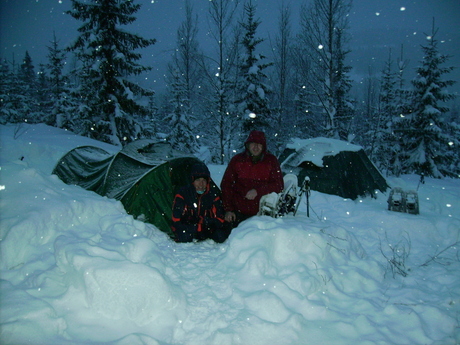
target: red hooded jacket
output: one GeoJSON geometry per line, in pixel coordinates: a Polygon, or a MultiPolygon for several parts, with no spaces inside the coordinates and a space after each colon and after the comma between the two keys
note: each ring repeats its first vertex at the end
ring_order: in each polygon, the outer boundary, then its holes
{"type": "Polygon", "coordinates": [[[262,196],[273,192],[280,193],[284,186],[282,174],[279,162],[275,156],[267,151],[266,139],[264,133],[260,131],[252,131],[245,143],[246,149],[244,152],[238,154],[231,159],[225,172],[221,183],[222,197],[225,211],[239,212],[247,216],[252,216],[257,214],[259,210],[259,203],[262,196]],[[248,149],[248,143],[252,142],[262,144],[263,148],[261,159],[255,160],[251,155],[248,149]],[[253,200],[249,200],[245,198],[247,192],[254,188],[257,192],[257,197],[253,200]]]}

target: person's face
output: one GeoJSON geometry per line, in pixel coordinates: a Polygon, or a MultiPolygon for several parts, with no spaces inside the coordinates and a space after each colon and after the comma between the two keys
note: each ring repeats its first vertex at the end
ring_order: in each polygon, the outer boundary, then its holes
{"type": "Polygon", "coordinates": [[[263,145],[258,143],[254,143],[250,142],[249,145],[248,149],[252,156],[258,156],[262,153],[263,147],[263,145]]]}
{"type": "Polygon", "coordinates": [[[197,192],[204,192],[206,189],[207,183],[207,179],[203,178],[199,178],[195,180],[194,180],[193,184],[197,192]]]}

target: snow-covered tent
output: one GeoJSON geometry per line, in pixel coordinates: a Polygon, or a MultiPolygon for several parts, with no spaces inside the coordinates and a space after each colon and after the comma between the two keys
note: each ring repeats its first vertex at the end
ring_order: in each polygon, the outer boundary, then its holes
{"type": "Polygon", "coordinates": [[[356,199],[360,196],[373,195],[377,189],[384,193],[389,187],[385,179],[366,155],[362,147],[339,140],[324,138],[316,138],[312,139],[293,139],[279,157],[284,174],[291,172],[298,176],[299,183],[303,182],[307,175],[310,179],[310,188],[317,191],[340,196],[345,198],[356,199]]]}
{"type": "MultiPolygon", "coordinates": [[[[175,150],[166,142],[157,142],[149,140],[140,140],[130,143],[114,155],[100,148],[92,146],[84,146],[75,148],[62,157],[52,172],[66,183],[77,185],[102,195],[121,201],[127,212],[138,219],[155,225],[161,230],[172,236],[171,227],[171,208],[175,192],[179,187],[189,183],[191,167],[199,161],[196,157],[192,157],[175,150]]],[[[213,183],[214,189],[218,187],[213,183]]]]}

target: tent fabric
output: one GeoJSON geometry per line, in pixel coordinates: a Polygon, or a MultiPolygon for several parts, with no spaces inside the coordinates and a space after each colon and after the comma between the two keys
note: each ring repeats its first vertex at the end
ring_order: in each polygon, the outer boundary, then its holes
{"type": "Polygon", "coordinates": [[[78,185],[86,189],[100,193],[105,179],[105,173],[113,158],[111,154],[104,150],[97,147],[89,146],[82,146],[74,149],[67,153],[59,162],[54,169],[52,173],[59,176],[62,180],[68,184],[73,184],[78,185]]]}
{"type": "MultiPolygon", "coordinates": [[[[178,188],[190,182],[190,172],[193,165],[200,161],[196,158],[175,150],[167,142],[156,142],[149,140],[139,140],[131,143],[114,155],[107,152],[97,147],[90,146],[78,147],[70,151],[60,159],[52,173],[68,184],[73,184],[95,192],[101,195],[121,201],[127,212],[140,220],[153,224],[172,237],[171,225],[172,201],[178,188]]],[[[213,188],[218,188],[212,180],[213,188]]]]}
{"type": "Polygon", "coordinates": [[[295,140],[289,144],[280,157],[281,166],[284,173],[293,173],[297,175],[300,183],[308,176],[310,180],[310,188],[320,192],[339,196],[355,200],[359,197],[370,196],[374,196],[375,191],[379,190],[384,193],[389,187],[385,179],[374,165],[369,159],[361,147],[338,140],[325,138],[317,138],[305,140],[295,140]]]}

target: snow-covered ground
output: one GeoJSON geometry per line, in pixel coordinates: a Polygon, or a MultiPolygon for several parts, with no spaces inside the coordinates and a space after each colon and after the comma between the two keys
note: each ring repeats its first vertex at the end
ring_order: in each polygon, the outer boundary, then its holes
{"type": "MultiPolygon", "coordinates": [[[[376,199],[346,200],[312,191],[310,217],[306,217],[306,205],[302,204],[298,215],[281,218],[255,217],[241,224],[223,245],[212,242],[177,244],[153,226],[135,220],[125,212],[121,203],[75,186],[66,185],[51,173],[58,159],[72,148],[84,144],[96,145],[115,152],[116,148],[45,125],[25,125],[19,126],[1,126],[0,186],[1,246],[1,285],[0,298],[1,344],[112,344],[123,345],[152,344],[241,345],[326,344],[460,344],[460,180],[436,180],[428,178],[419,188],[420,216],[387,211],[386,195],[378,194],[376,199]]],[[[417,175],[388,180],[392,185],[415,190],[419,181],[417,175]]],[[[213,177],[219,184],[225,166],[209,166],[213,177]]]]}

